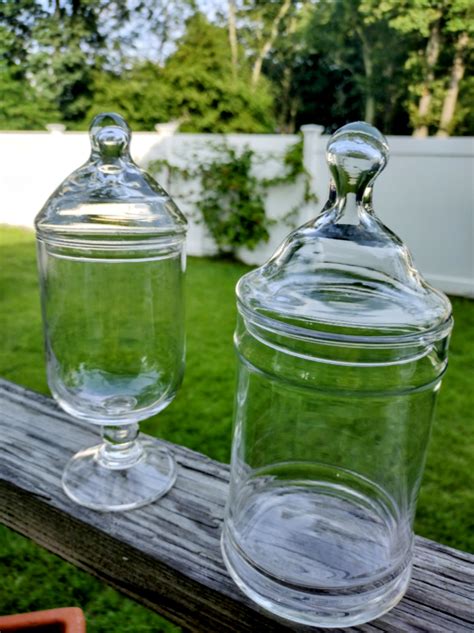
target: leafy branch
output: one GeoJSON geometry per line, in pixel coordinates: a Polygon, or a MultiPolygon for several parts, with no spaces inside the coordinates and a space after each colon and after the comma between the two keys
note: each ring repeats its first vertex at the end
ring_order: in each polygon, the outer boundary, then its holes
{"type": "MultiPolygon", "coordinates": [[[[195,220],[204,222],[215,242],[220,254],[235,254],[239,248],[245,247],[253,251],[258,244],[269,240],[269,229],[276,221],[267,217],[265,209],[265,198],[270,188],[294,183],[302,176],[304,180],[304,193],[301,203],[316,199],[310,192],[310,179],[303,163],[303,140],[288,148],[283,160],[284,170],[282,174],[272,178],[257,178],[254,167],[276,157],[270,154],[260,155],[247,146],[240,150],[235,149],[225,142],[212,148],[213,152],[212,158],[204,159],[198,155],[193,156],[194,167],[187,167],[178,166],[165,159],[154,160],[148,165],[148,169],[156,174],[166,170],[168,189],[174,188],[173,184],[181,180],[199,182],[198,190],[188,192],[187,198],[192,200],[200,215],[195,220]]],[[[283,221],[291,225],[300,207],[299,203],[284,216],[283,221]]],[[[178,191],[171,192],[175,197],[179,197],[178,191]]]]}

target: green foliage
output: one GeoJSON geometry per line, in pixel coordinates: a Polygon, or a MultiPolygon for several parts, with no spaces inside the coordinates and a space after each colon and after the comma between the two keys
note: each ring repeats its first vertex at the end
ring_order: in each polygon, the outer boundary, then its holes
{"type": "Polygon", "coordinates": [[[269,221],[266,217],[261,183],[252,173],[252,160],[255,152],[247,148],[240,154],[230,147],[225,147],[223,154],[203,167],[201,173],[202,190],[198,205],[205,223],[221,252],[231,252],[243,245],[252,250],[262,241],[268,241],[269,237],[268,229],[269,221]]]}
{"type": "MultiPolygon", "coordinates": [[[[374,23],[382,19],[387,20],[393,32],[404,38],[409,35],[409,44],[406,48],[404,71],[407,81],[407,88],[405,94],[405,108],[409,115],[411,127],[427,126],[430,132],[435,133],[439,130],[441,111],[447,90],[450,86],[454,55],[461,35],[465,35],[467,39],[462,52],[463,63],[467,66],[465,83],[474,62],[474,5],[471,0],[381,0],[361,0],[366,22],[374,23]],[[429,94],[431,98],[428,112],[423,114],[419,113],[419,102],[423,94],[429,94]]],[[[462,104],[458,106],[450,126],[451,133],[458,133],[465,128],[464,118],[469,122],[469,111],[462,104]]],[[[461,91],[465,87],[461,80],[461,91]]]]}
{"type": "Polygon", "coordinates": [[[113,111],[123,115],[133,130],[153,130],[155,125],[161,121],[166,121],[170,119],[169,104],[174,88],[164,79],[163,70],[157,64],[150,62],[143,62],[134,66],[120,75],[111,72],[95,71],[93,75],[93,93],[92,102],[84,119],[80,124],[80,128],[87,128],[88,124],[96,114],[106,111],[113,111]]]}
{"type": "Polygon", "coordinates": [[[107,66],[110,50],[108,38],[112,31],[122,24],[128,14],[126,0],[71,0],[64,3],[56,2],[54,8],[50,8],[37,20],[31,34],[35,45],[30,50],[27,61],[38,92],[56,106],[61,113],[64,122],[73,124],[84,119],[92,100],[93,70],[107,66]]]}
{"type": "Polygon", "coordinates": [[[238,77],[232,77],[228,39],[225,29],[211,24],[199,12],[188,21],[185,34],[177,43],[177,48],[163,66],[153,62],[139,62],[120,74],[95,71],[93,78],[93,95],[91,105],[83,122],[82,127],[98,112],[110,110],[116,111],[123,115],[134,129],[152,130],[157,122],[180,119],[182,132],[207,132],[214,133],[237,132],[269,132],[273,130],[272,99],[269,91],[263,83],[256,91],[251,91],[243,69],[238,77]]]}
{"type": "Polygon", "coordinates": [[[2,71],[9,69],[14,69],[18,80],[24,79],[26,72],[26,63],[28,55],[28,44],[32,36],[35,22],[44,16],[44,10],[36,0],[3,0],[0,7],[0,67],[2,71]]]}
{"type": "Polygon", "coordinates": [[[70,129],[85,129],[93,115],[102,110],[115,110],[124,114],[135,129],[152,129],[159,121],[180,120],[182,132],[292,132],[304,123],[322,123],[329,131],[351,120],[366,119],[388,133],[406,133],[423,125],[431,132],[473,133],[468,84],[474,62],[474,5],[472,0],[289,0],[265,3],[260,0],[235,0],[234,32],[224,13],[216,12],[209,19],[199,12],[195,0],[138,0],[132,3],[127,0],[4,0],[0,9],[0,70],[8,93],[3,103],[2,128],[40,127],[53,116],[70,129]],[[459,97],[450,92],[456,55],[465,67],[464,78],[459,79],[459,97]],[[430,65],[428,58],[434,40],[439,51],[430,65]],[[420,108],[421,95],[430,94],[429,108],[420,108]],[[231,48],[229,34],[234,33],[237,40],[231,48]],[[440,37],[432,38],[435,26],[440,37]]]}
{"type": "Polygon", "coordinates": [[[230,50],[227,33],[225,29],[209,23],[202,14],[197,13],[188,21],[185,34],[178,43],[177,50],[167,61],[163,70],[164,80],[171,87],[168,110],[170,118],[183,120],[182,131],[209,133],[244,132],[263,133],[272,131],[274,126],[271,95],[264,84],[254,91],[249,86],[249,71],[242,65],[239,75],[234,78],[232,72],[230,50]]]}
{"type": "Polygon", "coordinates": [[[286,152],[283,161],[284,171],[282,175],[274,177],[270,179],[265,179],[264,183],[267,188],[278,185],[295,183],[299,177],[303,177],[304,181],[304,194],[302,202],[318,202],[317,196],[311,192],[311,177],[304,164],[304,143],[302,134],[300,140],[289,147],[286,152]]]}
{"type": "Polygon", "coordinates": [[[0,129],[42,129],[47,122],[58,121],[60,114],[49,100],[42,97],[28,79],[28,49],[36,21],[43,18],[44,12],[40,5],[34,0],[5,0],[0,8],[0,129]]]}
{"type": "MultiPolygon", "coordinates": [[[[92,70],[103,65],[108,43],[107,39],[108,29],[112,28],[123,19],[126,13],[126,0],[79,0],[51,3],[29,0],[6,0],[0,14],[0,34],[5,35],[4,44],[0,48],[0,55],[10,66],[15,63],[17,75],[21,70],[21,77],[28,80],[30,87],[38,97],[38,110],[43,106],[46,112],[38,117],[39,121],[49,119],[48,112],[56,112],[56,121],[60,119],[67,123],[79,121],[83,118],[91,102],[92,70]],[[102,18],[107,13],[107,21],[102,18]]],[[[16,127],[13,120],[9,127],[16,127]]]]}
{"type": "Polygon", "coordinates": [[[359,0],[321,0],[301,26],[301,51],[295,61],[292,92],[301,95],[296,118],[297,124],[317,122],[332,130],[351,120],[366,120],[377,126],[385,133],[403,131],[406,119],[403,112],[403,99],[406,89],[403,67],[408,41],[390,30],[387,19],[380,18],[374,23],[367,22],[359,0]]]}
{"type": "Polygon", "coordinates": [[[454,123],[454,130],[456,134],[463,135],[473,135],[474,131],[474,109],[472,105],[474,102],[474,75],[470,75],[465,78],[460,90],[458,107],[456,111],[454,123]]]}
{"type": "MultiPolygon", "coordinates": [[[[303,160],[303,140],[288,148],[283,161],[284,172],[280,175],[272,178],[257,178],[254,172],[255,164],[265,162],[265,157],[258,155],[247,146],[240,152],[225,143],[213,147],[213,157],[207,160],[203,159],[193,168],[178,167],[165,160],[152,161],[147,168],[155,172],[166,169],[171,178],[194,179],[199,181],[199,190],[192,200],[201,214],[198,219],[204,221],[221,254],[235,254],[241,246],[252,250],[262,241],[266,242],[269,238],[268,228],[274,222],[267,217],[265,211],[265,197],[269,189],[275,186],[294,183],[302,175],[305,187],[302,203],[315,198],[310,192],[310,178],[304,167],[303,160]]],[[[285,217],[285,221],[290,224],[300,205],[296,205],[285,217]]]]}
{"type": "Polygon", "coordinates": [[[12,70],[0,70],[0,129],[23,129],[30,130],[43,129],[47,123],[58,121],[60,117],[59,113],[49,101],[39,96],[31,85],[24,79],[19,78],[13,74],[12,70]]]}
{"type": "Polygon", "coordinates": [[[193,194],[193,201],[199,212],[198,221],[203,221],[213,238],[221,254],[234,254],[239,247],[246,247],[252,250],[262,241],[268,241],[269,237],[268,228],[272,222],[266,217],[264,196],[268,186],[267,181],[259,180],[253,173],[255,152],[246,146],[241,153],[225,143],[213,147],[213,156],[207,160],[202,160],[193,168],[178,167],[165,160],[152,161],[147,168],[156,173],[164,169],[168,171],[169,177],[187,180],[193,179],[199,181],[199,191],[193,194]]]}
{"type": "MultiPolygon", "coordinates": [[[[182,131],[219,133],[226,132],[270,132],[274,130],[273,102],[268,83],[263,80],[255,91],[250,85],[250,69],[243,60],[235,77],[232,72],[230,49],[226,29],[208,22],[198,11],[186,23],[185,32],[176,43],[176,50],[167,59],[164,65],[145,60],[119,61],[123,52],[113,52],[122,45],[113,31],[114,27],[130,25],[126,1],[84,0],[56,4],[54,9],[31,0],[22,0],[15,12],[15,3],[9,1],[0,18],[0,34],[4,35],[4,44],[0,48],[0,56],[15,66],[15,74],[22,68],[32,91],[37,97],[38,121],[35,128],[50,120],[49,113],[56,113],[56,119],[65,122],[69,128],[84,129],[95,114],[106,109],[121,112],[135,129],[153,129],[156,123],[173,119],[182,120],[182,131]]],[[[28,127],[31,117],[26,111],[24,117],[12,116],[11,121],[6,110],[3,128],[28,127]]],[[[140,10],[155,11],[145,3],[140,3],[140,10]]],[[[23,99],[18,99],[17,109],[23,110],[23,99]]],[[[25,88],[19,85],[16,92],[20,93],[25,88]]]]}

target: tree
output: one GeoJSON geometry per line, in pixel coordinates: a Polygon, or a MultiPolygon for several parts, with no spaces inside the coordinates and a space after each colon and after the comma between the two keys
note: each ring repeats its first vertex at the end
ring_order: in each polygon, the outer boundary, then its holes
{"type": "Polygon", "coordinates": [[[220,0],[224,13],[215,10],[212,23],[196,10],[197,0],[61,0],[3,0],[0,9],[0,71],[4,86],[0,97],[2,125],[41,127],[53,117],[72,128],[84,128],[93,114],[104,109],[119,109],[136,129],[152,129],[158,121],[180,118],[183,130],[213,132],[243,131],[248,132],[293,131],[305,122],[319,122],[330,130],[350,120],[362,118],[380,127],[384,132],[425,134],[473,133],[471,72],[474,61],[474,0],[220,0]]]}
{"type": "Polygon", "coordinates": [[[289,21],[311,0],[271,0],[270,2],[262,0],[242,0],[239,4],[234,0],[228,0],[228,19],[229,33],[233,48],[233,59],[235,55],[235,43],[238,39],[246,54],[247,60],[251,62],[252,68],[250,78],[251,85],[254,90],[261,80],[263,65],[266,59],[273,50],[278,39],[287,29],[289,21]]]}
{"type": "Polygon", "coordinates": [[[90,104],[92,96],[91,87],[93,69],[103,66],[111,47],[107,36],[128,18],[127,0],[4,0],[0,12],[0,57],[3,69],[8,70],[10,79],[10,95],[12,90],[11,81],[28,82],[22,86],[17,86],[17,92],[27,91],[27,84],[40,104],[44,105],[49,112],[53,112],[66,123],[73,123],[82,119],[90,104]]]}
{"type": "Polygon", "coordinates": [[[274,47],[271,55],[264,60],[262,73],[272,81],[276,107],[277,128],[280,132],[289,133],[295,132],[297,112],[301,110],[303,103],[301,92],[304,82],[298,82],[298,78],[302,76],[306,60],[303,49],[300,24],[302,15],[295,14],[285,23],[285,27],[274,47]]]}
{"type": "Polygon", "coordinates": [[[261,132],[272,131],[273,127],[271,96],[263,84],[256,92],[251,91],[249,79],[250,72],[243,59],[233,74],[233,63],[226,29],[211,24],[199,13],[187,20],[186,31],[177,43],[177,48],[163,66],[155,62],[139,62],[120,74],[97,72],[94,76],[92,104],[87,114],[87,120],[102,110],[113,109],[121,113],[135,129],[153,129],[156,123],[173,119],[181,119],[183,131],[204,132],[229,132],[234,131],[261,132]]]}
{"type": "Polygon", "coordinates": [[[164,77],[163,69],[156,63],[147,61],[135,64],[132,68],[119,74],[96,71],[93,76],[93,96],[91,105],[80,127],[87,127],[89,121],[97,114],[104,111],[115,111],[122,115],[135,130],[153,130],[155,125],[161,121],[167,121],[172,115],[170,111],[170,104],[173,98],[173,88],[164,77]]]}
{"type": "Polygon", "coordinates": [[[84,118],[92,100],[93,71],[105,65],[110,45],[107,36],[120,26],[128,18],[127,0],[55,0],[47,5],[47,10],[41,18],[37,20],[32,31],[35,46],[31,46],[27,62],[34,83],[38,91],[44,98],[53,103],[60,112],[64,121],[73,125],[84,118]]]}
{"type": "Polygon", "coordinates": [[[231,51],[232,72],[234,79],[237,77],[238,67],[238,41],[237,37],[236,14],[236,5],[235,0],[228,0],[228,25],[229,43],[231,51]]]}
{"type": "Polygon", "coordinates": [[[44,10],[36,0],[3,0],[0,6],[0,62],[2,71],[13,70],[15,77],[24,77],[26,70],[26,62],[30,42],[35,23],[45,15],[44,10]]]}
{"type": "MultiPolygon", "coordinates": [[[[397,130],[403,131],[405,120],[402,104],[406,85],[403,75],[403,67],[407,52],[407,38],[402,38],[390,29],[388,21],[382,18],[372,21],[368,20],[360,0],[321,0],[315,5],[310,5],[293,34],[290,45],[292,76],[290,93],[299,97],[294,118],[297,125],[308,122],[319,122],[331,130],[350,120],[363,119],[376,125],[386,132],[397,130]]],[[[277,42],[276,51],[266,68],[271,69],[285,40],[277,42]]],[[[283,56],[280,62],[280,86],[283,82],[286,64],[283,56]]]]}
{"type": "Polygon", "coordinates": [[[261,28],[257,33],[257,40],[258,44],[253,64],[251,79],[252,88],[255,88],[259,82],[263,63],[266,57],[272,49],[278,36],[280,27],[289,14],[292,4],[291,0],[283,0],[282,2],[274,3],[266,3],[256,2],[256,10],[260,17],[261,28]],[[269,12],[269,8],[274,10],[269,12]]]}
{"type": "Polygon", "coordinates": [[[32,87],[25,78],[17,76],[9,69],[0,70],[0,129],[7,130],[30,130],[43,129],[47,123],[58,121],[60,116],[51,104],[37,95],[32,87]]]}
{"type": "Polygon", "coordinates": [[[414,136],[427,136],[431,130],[445,136],[454,127],[456,107],[465,68],[466,61],[472,52],[472,39],[474,35],[474,6],[471,0],[384,0],[375,4],[375,0],[364,0],[364,5],[370,9],[376,18],[385,17],[393,29],[400,34],[411,34],[416,37],[418,45],[410,50],[405,68],[410,74],[410,87],[411,101],[409,105],[410,118],[414,136]]]}
{"type": "Polygon", "coordinates": [[[454,37],[453,55],[448,84],[446,88],[437,135],[446,137],[454,127],[456,122],[455,115],[461,84],[464,77],[467,63],[470,57],[472,62],[474,30],[474,4],[469,0],[454,0],[449,7],[446,29],[454,37]]]}
{"type": "Polygon", "coordinates": [[[177,50],[168,59],[163,70],[163,81],[169,85],[167,107],[170,117],[183,120],[182,130],[201,132],[265,132],[272,131],[274,123],[272,112],[272,99],[269,91],[264,84],[254,91],[250,87],[250,76],[248,67],[243,60],[239,67],[238,75],[233,72],[231,52],[226,29],[209,23],[202,14],[197,13],[188,20],[185,34],[178,42],[177,50]]]}
{"type": "Polygon", "coordinates": [[[44,17],[44,11],[40,5],[33,0],[5,0],[0,8],[0,129],[42,129],[46,123],[58,120],[60,115],[50,103],[39,95],[35,87],[29,82],[27,60],[30,40],[35,26],[35,21],[44,17]]]}

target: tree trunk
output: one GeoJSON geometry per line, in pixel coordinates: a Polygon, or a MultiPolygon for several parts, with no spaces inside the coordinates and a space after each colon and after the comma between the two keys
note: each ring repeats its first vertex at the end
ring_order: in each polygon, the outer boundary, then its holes
{"type": "Polygon", "coordinates": [[[450,82],[444,98],[439,127],[436,136],[441,137],[448,137],[455,111],[459,92],[459,85],[463,78],[465,70],[464,54],[469,42],[469,37],[466,31],[459,35],[456,45],[451,72],[450,82]]]}
{"type": "Polygon", "coordinates": [[[277,114],[278,130],[280,133],[293,134],[295,130],[296,101],[291,93],[292,81],[292,69],[291,65],[286,65],[283,71],[283,75],[281,79],[281,108],[277,114]]]}
{"type": "Polygon", "coordinates": [[[426,65],[426,69],[422,92],[418,106],[418,123],[412,135],[416,137],[424,137],[428,136],[428,127],[426,120],[430,110],[432,97],[431,86],[434,80],[434,70],[439,56],[441,45],[441,37],[439,19],[431,26],[430,34],[425,53],[426,65]]]}
{"type": "Polygon", "coordinates": [[[235,0],[228,0],[228,30],[231,53],[232,70],[234,79],[237,77],[238,65],[238,43],[237,39],[236,16],[236,11],[235,0]]]}
{"type": "MultiPolygon", "coordinates": [[[[288,59],[283,65],[283,73],[280,81],[281,87],[281,92],[279,96],[280,107],[277,112],[277,118],[278,130],[280,133],[291,134],[295,133],[295,124],[299,101],[297,96],[293,92],[292,88],[293,76],[293,59],[288,59]]],[[[289,42],[296,29],[297,21],[293,15],[289,21],[283,37],[289,42]]],[[[295,49],[292,49],[293,54],[295,49]]]]}
{"type": "Polygon", "coordinates": [[[285,0],[281,5],[279,10],[273,21],[269,35],[258,53],[254,63],[252,71],[251,84],[254,89],[256,87],[260,79],[263,62],[266,56],[270,51],[278,34],[278,29],[281,22],[291,8],[291,0],[285,0]]]}
{"type": "Polygon", "coordinates": [[[375,100],[373,92],[373,66],[372,53],[369,41],[361,27],[357,27],[355,30],[362,44],[362,53],[366,83],[365,90],[365,106],[364,121],[370,124],[374,124],[375,116],[375,100]]]}

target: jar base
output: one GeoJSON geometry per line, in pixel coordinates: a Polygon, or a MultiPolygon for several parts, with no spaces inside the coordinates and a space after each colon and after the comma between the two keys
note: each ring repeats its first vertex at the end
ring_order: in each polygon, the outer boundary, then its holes
{"type": "Polygon", "coordinates": [[[325,482],[312,482],[311,486],[302,486],[297,482],[266,482],[257,476],[258,483],[253,485],[253,493],[240,497],[235,520],[227,516],[221,542],[224,560],[230,575],[244,593],[275,617],[303,625],[333,628],[353,626],[378,618],[397,604],[407,589],[411,572],[411,543],[408,536],[402,537],[402,529],[371,500],[357,492],[325,482]]]}
{"type": "Polygon", "coordinates": [[[62,477],[62,485],[65,492],[74,502],[94,510],[109,512],[129,510],[149,504],[166,494],[176,481],[176,465],[169,450],[140,442],[142,450],[140,458],[133,464],[121,468],[104,466],[101,454],[103,444],[98,445],[81,451],[72,457],[67,464],[62,477]]]}

